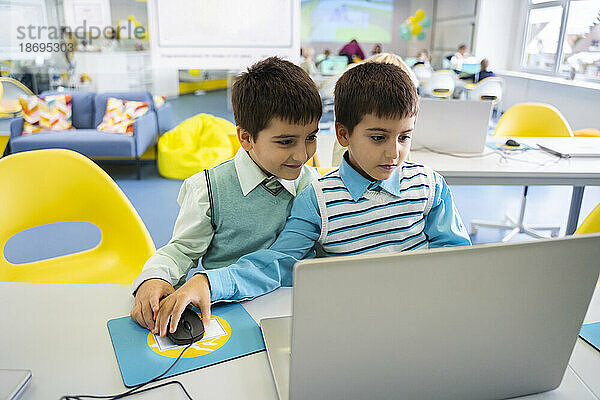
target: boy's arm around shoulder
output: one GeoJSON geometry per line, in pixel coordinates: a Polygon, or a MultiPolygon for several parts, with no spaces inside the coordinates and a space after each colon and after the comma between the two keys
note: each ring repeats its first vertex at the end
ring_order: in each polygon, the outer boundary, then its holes
{"type": "Polygon", "coordinates": [[[321,233],[321,219],[313,186],[309,184],[296,198],[284,228],[274,243],[267,249],[262,249],[241,257],[236,263],[226,267],[199,272],[206,275],[210,284],[211,302],[222,301],[239,301],[253,298],[270,292],[281,286],[291,286],[293,267],[297,261],[307,257],[311,252],[321,233]]]}
{"type": "Polygon", "coordinates": [[[150,279],[161,279],[169,283],[173,286],[177,286],[182,283],[189,270],[196,266],[196,262],[206,251],[212,239],[214,232],[211,222],[211,212],[206,179],[203,171],[185,180],[182,185],[177,199],[180,209],[174,228],[171,240],[147,260],[141,272],[134,281],[132,288],[134,295],[141,284],[150,279]]]}
{"type": "Polygon", "coordinates": [[[433,175],[434,189],[430,192],[434,196],[431,209],[425,217],[425,227],[424,231],[428,238],[429,242],[429,248],[471,245],[471,240],[454,203],[450,189],[442,176],[433,170],[433,175]]]}

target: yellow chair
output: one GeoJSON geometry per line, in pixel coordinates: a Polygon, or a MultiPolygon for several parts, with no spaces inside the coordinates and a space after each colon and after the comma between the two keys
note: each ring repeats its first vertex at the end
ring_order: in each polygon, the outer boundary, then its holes
{"type": "MultiPolygon", "coordinates": [[[[550,105],[539,103],[521,103],[513,106],[502,115],[495,129],[494,136],[531,137],[573,137],[572,129],[560,111],[550,105]]],[[[524,224],[524,216],[528,189],[525,185],[522,199],[520,213],[517,221],[507,214],[503,223],[475,220],[471,221],[471,235],[477,234],[478,227],[496,228],[494,229],[511,230],[501,241],[506,242],[519,233],[524,233],[536,238],[545,238],[538,231],[550,230],[552,238],[558,236],[560,227],[554,226],[528,226],[524,224]]]]}
{"type": "Polygon", "coordinates": [[[598,204],[586,218],[583,222],[575,232],[574,234],[578,234],[595,233],[600,232],[600,204],[598,204]]]}
{"type": "Polygon", "coordinates": [[[453,95],[457,80],[456,75],[452,70],[439,70],[434,72],[429,79],[425,82],[421,88],[423,95],[431,97],[444,98],[449,98],[453,95]]]}
{"type": "Polygon", "coordinates": [[[160,137],[158,141],[158,152],[157,163],[160,174],[165,177],[173,179],[185,179],[202,170],[210,168],[234,156],[238,150],[240,146],[237,136],[235,125],[224,119],[208,114],[198,114],[186,120],[160,137]]]}
{"type": "Polygon", "coordinates": [[[583,129],[575,130],[572,134],[576,137],[600,137],[600,130],[593,128],[585,128],[583,129]]]}
{"type": "Polygon", "coordinates": [[[495,105],[501,101],[503,93],[504,83],[503,79],[498,77],[488,77],[475,84],[471,83],[465,84],[466,94],[468,100],[491,100],[495,105]]]}
{"type": "Polygon", "coordinates": [[[0,77],[0,118],[13,118],[20,115],[22,110],[18,100],[19,96],[29,96],[34,95],[32,91],[20,82],[12,78],[6,77],[0,77]]]}
{"type": "Polygon", "coordinates": [[[130,284],[139,273],[144,263],[155,251],[153,242],[143,222],[129,201],[117,185],[101,168],[85,157],[73,151],[61,149],[46,149],[17,153],[0,159],[0,186],[2,190],[0,209],[0,281],[5,282],[116,284],[130,284]],[[98,227],[103,235],[97,247],[80,252],[43,260],[20,264],[12,264],[6,258],[3,252],[6,242],[17,233],[37,226],[66,221],[86,221],[98,227]]]}

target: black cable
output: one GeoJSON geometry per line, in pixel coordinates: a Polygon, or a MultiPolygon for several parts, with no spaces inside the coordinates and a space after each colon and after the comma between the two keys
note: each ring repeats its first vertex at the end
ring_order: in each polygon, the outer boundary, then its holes
{"type": "Polygon", "coordinates": [[[184,325],[184,327],[190,335],[191,342],[180,354],[177,358],[166,371],[154,378],[144,383],[138,385],[122,393],[115,395],[107,395],[103,396],[95,395],[66,395],[61,397],[60,400],[80,400],[85,398],[98,399],[104,399],[115,400],[141,393],[169,385],[176,384],[180,386],[186,395],[188,399],[193,400],[181,382],[177,381],[173,381],[154,386],[143,390],[138,390],[143,387],[160,379],[170,371],[180,359],[183,355],[194,343],[191,329],[184,325]]]}

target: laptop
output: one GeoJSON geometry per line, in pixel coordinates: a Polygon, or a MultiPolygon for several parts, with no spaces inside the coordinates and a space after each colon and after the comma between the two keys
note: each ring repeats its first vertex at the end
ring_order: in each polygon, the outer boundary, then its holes
{"type": "Polygon", "coordinates": [[[23,393],[31,380],[32,374],[30,370],[12,369],[0,369],[0,400],[15,400],[20,399],[23,393]]]}
{"type": "Polygon", "coordinates": [[[481,153],[484,149],[493,105],[492,101],[479,101],[444,99],[434,99],[421,97],[419,111],[412,136],[412,150],[417,150],[425,148],[437,151],[453,153],[481,153]]]}
{"type": "Polygon", "coordinates": [[[337,75],[343,73],[347,67],[348,61],[347,57],[343,56],[331,56],[322,61],[319,65],[320,71],[322,75],[337,75]]]}
{"type": "Polygon", "coordinates": [[[398,254],[325,258],[301,261],[295,265],[293,295],[293,316],[261,320],[261,327],[279,398],[352,399],[372,398],[425,399],[503,399],[552,390],[560,386],[600,273],[600,234],[593,234],[521,243],[497,244],[415,251],[398,254]]]}
{"type": "Polygon", "coordinates": [[[555,138],[538,138],[535,142],[540,149],[562,158],[583,157],[600,158],[600,138],[592,137],[557,137],[555,138]]]}

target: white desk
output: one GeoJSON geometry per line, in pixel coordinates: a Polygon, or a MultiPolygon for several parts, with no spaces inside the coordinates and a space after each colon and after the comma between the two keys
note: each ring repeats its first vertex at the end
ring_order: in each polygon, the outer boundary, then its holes
{"type": "MultiPolygon", "coordinates": [[[[33,370],[33,379],[23,399],[56,399],[65,394],[109,394],[125,391],[106,325],[107,320],[129,314],[132,299],[129,295],[130,286],[115,285],[30,284],[0,283],[0,368],[24,368],[33,370]]],[[[181,375],[175,378],[183,383],[194,399],[277,399],[266,352],[255,354],[181,375]]],[[[578,381],[582,378],[600,399],[600,353],[579,338],[561,387],[554,391],[526,397],[526,399],[597,399],[578,381]]],[[[274,316],[291,315],[291,288],[280,288],[274,292],[243,305],[255,320],[274,316]]],[[[597,289],[585,322],[600,321],[600,289],[597,289]]],[[[158,399],[165,395],[165,390],[158,394],[149,394],[135,398],[158,399]]]]}
{"type": "MultiPolygon", "coordinates": [[[[493,154],[481,157],[474,157],[464,158],[422,150],[423,151],[411,151],[411,160],[425,164],[442,174],[449,184],[466,185],[564,185],[573,186],[573,191],[566,232],[567,235],[572,234],[577,226],[584,189],[586,185],[600,185],[600,158],[578,158],[562,159],[539,150],[531,150],[524,152],[513,151],[509,153],[509,159],[503,159],[499,154],[493,154]]],[[[518,142],[529,143],[535,148],[536,138],[515,138],[518,142]]],[[[503,143],[508,138],[491,138],[491,141],[503,143]]],[[[486,147],[484,154],[492,152],[490,148],[486,147]]]]}

